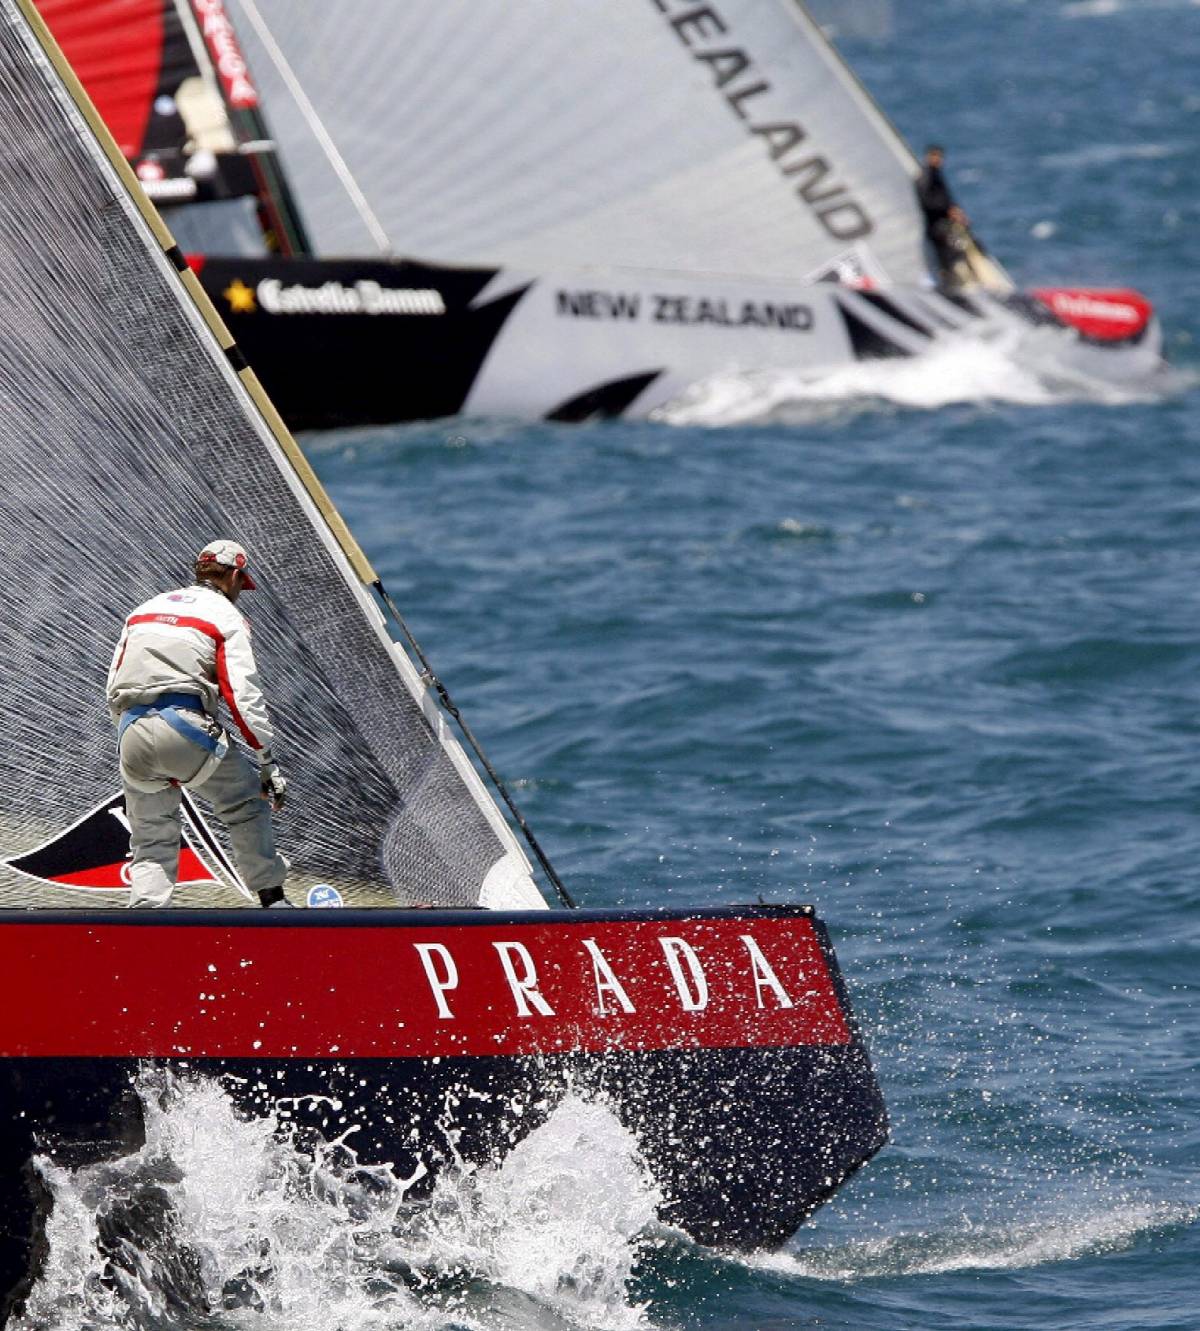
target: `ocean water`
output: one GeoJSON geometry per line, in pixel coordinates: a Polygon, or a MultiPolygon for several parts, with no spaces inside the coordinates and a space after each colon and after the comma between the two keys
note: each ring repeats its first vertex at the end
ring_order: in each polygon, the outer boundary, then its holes
{"type": "Polygon", "coordinates": [[[148,1093],[148,1147],[118,1166],[55,1175],[54,1260],[26,1326],[356,1331],[379,1328],[716,1329],[1195,1331],[1200,1327],[1200,429],[1200,7],[1192,0],[849,0],[839,10],[853,64],[907,137],[947,143],[949,176],[981,233],[1019,279],[1138,286],[1159,306],[1179,382],[1156,397],[1058,396],[1029,373],[982,349],[926,366],[871,367],[817,386],[730,380],[701,411],[658,422],[565,427],[470,420],[308,437],[309,455],[578,901],[598,905],[697,905],[755,899],[814,902],[830,928],[891,1109],[893,1142],[779,1253],[737,1260],[710,1253],[661,1228],[633,1144],[600,1106],[570,1102],[500,1167],[444,1180],[434,1208],[410,1215],[400,1179],[355,1168],[344,1147],[305,1157],[267,1123],[242,1123],[216,1089],[148,1093]],[[97,1215],[127,1201],[143,1241],[106,1285],[95,1280],[97,1215]]]}

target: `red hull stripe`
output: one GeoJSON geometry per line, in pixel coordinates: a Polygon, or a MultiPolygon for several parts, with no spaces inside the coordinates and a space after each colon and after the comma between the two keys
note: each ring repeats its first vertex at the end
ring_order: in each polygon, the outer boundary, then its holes
{"type": "Polygon", "coordinates": [[[413,926],[272,927],[87,923],[5,924],[0,943],[0,1057],[429,1058],[667,1049],[846,1045],[852,1038],[815,930],[807,916],[681,919],[562,921],[413,926]]]}

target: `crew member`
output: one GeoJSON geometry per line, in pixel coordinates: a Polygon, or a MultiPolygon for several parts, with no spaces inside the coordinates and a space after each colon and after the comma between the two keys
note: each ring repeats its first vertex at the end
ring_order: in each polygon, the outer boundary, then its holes
{"type": "Polygon", "coordinates": [[[130,907],[168,905],[179,871],[181,786],[195,790],[210,801],[218,818],[226,825],[241,877],[265,907],[290,907],[283,890],[287,862],[276,852],[271,811],[282,809],[287,784],[272,756],[273,734],[251,646],[249,624],[235,605],[242,591],[255,589],[244,548],[230,540],[213,540],[196,559],[193,585],[161,594],[135,609],[126,621],[107,678],[107,699],[117,732],[132,851],[130,907]],[[256,767],[231,740],[215,716],[221,698],[257,763],[256,767]]]}
{"type": "Polygon", "coordinates": [[[969,237],[967,214],[954,201],[943,173],[944,150],[940,145],[932,144],[926,148],[923,168],[916,184],[916,191],[925,222],[925,233],[936,254],[941,282],[950,285],[958,284],[961,280],[959,269],[969,237]]]}

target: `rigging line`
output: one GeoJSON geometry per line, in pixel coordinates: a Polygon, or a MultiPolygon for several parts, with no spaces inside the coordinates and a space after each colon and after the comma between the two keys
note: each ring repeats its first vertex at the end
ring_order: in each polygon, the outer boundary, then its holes
{"type": "Polygon", "coordinates": [[[296,103],[301,113],[382,254],[390,256],[393,252],[390,239],[309,98],[282,50],[276,41],[253,0],[239,0],[242,9],[258,36],[296,103]]]}
{"type": "Polygon", "coordinates": [[[434,687],[444,708],[453,718],[500,795],[508,807],[560,900],[568,907],[575,908],[576,904],[563,883],[501,778],[488,759],[482,748],[419,645],[391,596],[384,587],[381,578],[372,584],[400,628],[422,667],[425,679],[434,687]]]}

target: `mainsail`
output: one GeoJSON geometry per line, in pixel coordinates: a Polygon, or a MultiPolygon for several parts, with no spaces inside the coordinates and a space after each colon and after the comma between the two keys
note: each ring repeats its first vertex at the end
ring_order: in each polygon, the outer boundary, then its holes
{"type": "MultiPolygon", "coordinates": [[[[33,873],[28,865],[117,794],[115,739],[102,699],[107,663],[125,613],[146,597],[187,578],[191,556],[214,535],[232,536],[252,550],[259,588],[251,605],[257,654],[280,736],[279,758],[292,779],[288,808],[278,821],[281,849],[291,862],[294,890],[327,883],[352,902],[542,906],[525,858],[404,653],[390,640],[372,586],[377,580],[235,349],[28,0],[0,0],[0,451],[5,471],[0,517],[6,573],[0,596],[0,658],[4,662],[3,748],[0,752],[0,904],[48,906],[84,904],[70,886],[33,873]]],[[[177,901],[241,903],[237,893],[210,886],[182,890],[177,901]]]]}
{"type": "Polygon", "coordinates": [[[411,0],[385,7],[372,0],[228,0],[316,248],[326,256],[366,252],[382,233],[393,251],[433,261],[546,268],[602,266],[767,278],[816,278],[837,267],[894,282],[919,282],[927,277],[911,154],[797,0],[411,0]]]}

